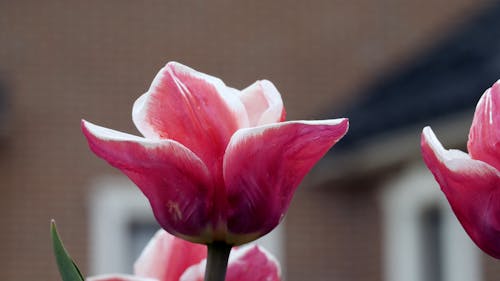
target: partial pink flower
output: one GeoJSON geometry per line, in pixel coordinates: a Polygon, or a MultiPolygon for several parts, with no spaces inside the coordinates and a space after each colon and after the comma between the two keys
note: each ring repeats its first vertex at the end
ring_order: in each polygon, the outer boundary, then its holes
{"type": "Polygon", "coordinates": [[[284,121],[285,111],[279,92],[270,81],[258,81],[241,91],[228,87],[219,79],[196,71],[180,64],[171,62],[161,69],[148,91],[135,102],[132,113],[134,123],[144,137],[139,137],[98,126],[82,120],[82,129],[93,152],[126,174],[142,191],[150,202],[156,219],[166,231],[190,241],[205,244],[220,241],[232,245],[238,245],[254,240],[272,230],[284,216],[295,190],[303,178],[318,160],[348,131],[348,119],[312,121],[284,121]]]}
{"type": "MultiPolygon", "coordinates": [[[[188,242],[173,236],[163,230],[159,230],[146,247],[134,266],[134,275],[102,275],[88,278],[87,281],[194,281],[203,280],[205,271],[206,257],[206,247],[202,245],[188,242]]],[[[281,270],[278,262],[272,255],[262,248],[258,246],[253,245],[234,249],[230,256],[227,270],[226,281],[279,281],[281,277],[281,270]]]]}
{"type": "MultiPolygon", "coordinates": [[[[247,281],[256,280],[277,281],[281,280],[281,270],[277,261],[271,254],[259,246],[251,245],[235,249],[230,256],[226,276],[226,281],[247,281]]],[[[190,267],[181,277],[179,281],[203,281],[205,276],[206,260],[204,260],[199,263],[190,267]]]]}
{"type": "Polygon", "coordinates": [[[180,276],[191,266],[200,262],[207,257],[207,250],[206,246],[185,241],[169,234],[163,230],[159,230],[145,248],[140,256],[134,265],[134,271],[135,275],[144,277],[153,278],[162,281],[168,281],[179,280],[180,276]]]}
{"type": "Polygon", "coordinates": [[[500,168],[500,80],[489,89],[483,95],[477,105],[472,125],[469,132],[468,149],[472,158],[485,162],[499,170],[500,168]]]}
{"type": "Polygon", "coordinates": [[[425,163],[433,174],[447,198],[455,214],[470,237],[483,251],[496,258],[500,258],[500,157],[499,143],[500,139],[500,115],[498,110],[500,106],[500,83],[498,82],[485,92],[478,103],[470,131],[468,145],[469,154],[456,150],[445,150],[429,127],[424,128],[421,141],[422,152],[425,163]]]}
{"type": "Polygon", "coordinates": [[[107,275],[103,275],[92,277],[86,278],[86,281],[157,281],[159,280],[149,278],[145,278],[136,276],[121,274],[109,274],[107,275]]]}

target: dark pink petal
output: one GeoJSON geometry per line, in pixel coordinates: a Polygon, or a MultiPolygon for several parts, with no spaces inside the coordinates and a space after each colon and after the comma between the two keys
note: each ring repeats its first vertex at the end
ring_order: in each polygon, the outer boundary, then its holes
{"type": "Polygon", "coordinates": [[[135,276],[130,275],[114,274],[110,274],[108,275],[102,275],[91,277],[86,278],[86,281],[160,281],[155,279],[135,276]]]}
{"type": "Polygon", "coordinates": [[[472,125],[469,134],[468,149],[472,158],[484,161],[500,170],[500,82],[497,82],[489,89],[484,93],[477,105],[472,125]]]}
{"type": "Polygon", "coordinates": [[[270,81],[264,80],[256,82],[240,92],[239,93],[240,98],[244,105],[248,114],[249,124],[251,127],[284,121],[285,117],[285,113],[281,97],[275,86],[270,81]]]}
{"type": "Polygon", "coordinates": [[[155,217],[163,228],[173,234],[181,236],[194,242],[211,242],[203,240],[204,235],[208,235],[210,230],[209,223],[211,218],[213,191],[212,184],[208,170],[202,161],[188,149],[177,142],[170,140],[150,140],[116,131],[95,125],[82,120],[82,130],[88,141],[89,146],[94,153],[125,173],[141,190],[150,201],[155,217]]]}
{"type": "Polygon", "coordinates": [[[286,211],[295,190],[306,174],[321,157],[348,131],[348,119],[337,119],[335,120],[286,122],[252,128],[242,129],[236,132],[228,146],[224,160],[224,178],[226,183],[228,203],[227,216],[227,224],[229,235],[226,239],[230,243],[239,244],[244,243],[263,235],[273,229],[283,217],[286,211]],[[237,234],[233,238],[230,234],[237,234]],[[238,234],[247,234],[245,237],[238,234]]]}
{"type": "Polygon", "coordinates": [[[455,214],[468,234],[479,247],[493,257],[500,258],[500,173],[492,166],[484,162],[472,159],[469,155],[457,150],[445,150],[430,128],[425,127],[422,134],[421,147],[425,163],[436,179],[447,198],[455,214]]]}
{"type": "Polygon", "coordinates": [[[198,263],[206,257],[207,253],[206,246],[199,244],[191,243],[171,235],[163,230],[159,230],[148,244],[135,264],[134,269],[135,275],[145,277],[154,278],[160,281],[178,281],[183,272],[191,266],[198,263]]]}
{"type": "Polygon", "coordinates": [[[220,175],[223,154],[232,134],[239,128],[248,126],[248,118],[244,106],[236,95],[219,79],[196,71],[186,66],[170,61],[156,76],[149,90],[135,102],[133,109],[133,120],[139,130],[146,138],[165,139],[171,139],[181,143],[195,153],[198,157],[202,159],[214,176],[220,175]]]}
{"type": "MultiPolygon", "coordinates": [[[[233,250],[229,259],[225,281],[279,281],[281,278],[281,272],[280,265],[274,257],[264,249],[254,245],[240,248],[233,250]]],[[[184,273],[180,279],[180,281],[202,281],[204,277],[206,261],[206,259],[200,263],[191,267],[184,273]]]]}

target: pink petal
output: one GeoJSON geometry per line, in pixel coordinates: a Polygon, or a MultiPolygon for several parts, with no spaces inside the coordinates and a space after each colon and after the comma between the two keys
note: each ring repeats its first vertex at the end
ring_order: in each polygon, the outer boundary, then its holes
{"type": "Polygon", "coordinates": [[[268,252],[257,246],[247,246],[235,250],[235,252],[232,258],[230,256],[229,264],[226,276],[226,281],[256,281],[260,280],[273,281],[280,281],[281,271],[280,266],[277,260],[268,252]]]}
{"type": "Polygon", "coordinates": [[[177,281],[185,270],[189,267],[200,262],[202,259],[206,258],[207,252],[205,245],[191,243],[178,238],[169,234],[163,230],[159,230],[148,244],[137,261],[134,266],[134,271],[137,276],[141,276],[154,278],[160,281],[177,281]]]}
{"type": "MultiPolygon", "coordinates": [[[[274,257],[264,249],[254,245],[235,249],[233,250],[229,259],[227,272],[225,281],[279,281],[281,278],[281,272],[280,265],[274,257]]],[[[180,281],[202,281],[204,277],[206,261],[206,259],[198,264],[191,267],[184,273],[180,279],[180,281]]]]}
{"type": "Polygon", "coordinates": [[[500,170],[500,80],[485,92],[478,103],[472,124],[469,134],[468,149],[472,157],[472,158],[484,161],[500,170]]]}
{"type": "Polygon", "coordinates": [[[237,236],[227,238],[230,243],[239,244],[244,243],[263,235],[271,230],[277,225],[284,215],[295,190],[303,178],[318,160],[348,131],[348,119],[334,119],[336,120],[286,122],[252,128],[242,129],[236,132],[228,146],[224,160],[224,178],[226,183],[228,203],[227,218],[228,231],[237,236]],[[250,234],[245,237],[237,234],[250,234]]]}
{"type": "MultiPolygon", "coordinates": [[[[181,276],[179,280],[180,281],[204,281],[204,278],[206,266],[206,260],[207,259],[203,260],[199,263],[188,268],[181,276]]],[[[224,281],[228,281],[227,279],[224,281]]]]}
{"type": "Polygon", "coordinates": [[[286,115],[284,109],[281,97],[277,89],[270,81],[264,80],[256,82],[240,92],[239,95],[241,100],[245,106],[249,118],[249,122],[251,127],[284,121],[286,115]]]}
{"type": "Polygon", "coordinates": [[[186,66],[170,61],[156,76],[149,90],[135,102],[133,109],[133,120],[140,132],[147,138],[173,139],[181,143],[192,151],[205,162],[214,175],[221,174],[222,157],[231,136],[239,127],[248,127],[248,118],[243,105],[236,95],[219,79],[196,71],[186,66]]]}
{"type": "Polygon", "coordinates": [[[447,198],[456,216],[473,241],[484,251],[494,257],[500,258],[500,173],[495,168],[484,162],[472,159],[469,155],[457,150],[445,150],[430,128],[425,127],[422,134],[421,145],[424,161],[436,179],[447,198]]]}
{"type": "Polygon", "coordinates": [[[94,153],[125,173],[142,191],[151,203],[154,215],[162,227],[171,233],[182,236],[195,242],[208,242],[203,240],[204,231],[209,231],[207,224],[211,215],[212,206],[210,201],[213,197],[212,184],[208,170],[201,160],[188,149],[182,145],[172,140],[150,140],[116,131],[95,125],[82,120],[82,129],[91,149],[94,153]]]}
{"type": "Polygon", "coordinates": [[[86,278],[86,281],[160,281],[158,280],[149,278],[145,278],[136,276],[129,275],[115,274],[110,274],[106,275],[102,275],[91,277],[86,278]]]}

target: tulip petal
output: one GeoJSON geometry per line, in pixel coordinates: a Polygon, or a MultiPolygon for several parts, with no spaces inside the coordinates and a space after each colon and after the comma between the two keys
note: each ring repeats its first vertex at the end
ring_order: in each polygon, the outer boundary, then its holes
{"type": "Polygon", "coordinates": [[[467,154],[457,150],[445,150],[430,128],[426,127],[423,131],[421,141],[421,147],[424,160],[428,168],[433,174],[447,198],[452,209],[466,231],[479,248],[494,257],[500,258],[500,173],[492,166],[479,160],[474,160],[467,154]]]}
{"type": "Polygon", "coordinates": [[[477,105],[471,128],[469,134],[468,149],[472,158],[486,162],[500,170],[500,80],[484,93],[477,105]]]}
{"type": "Polygon", "coordinates": [[[239,96],[245,107],[249,118],[249,124],[251,127],[280,122],[285,121],[285,112],[280,94],[274,85],[269,80],[262,80],[256,82],[240,92],[238,92],[239,96]]]}
{"type": "MultiPolygon", "coordinates": [[[[230,256],[225,281],[259,281],[263,280],[270,281],[280,281],[281,271],[280,266],[277,260],[268,252],[266,250],[255,245],[234,249],[230,256]]],[[[181,276],[180,281],[202,281],[204,277],[205,271],[206,260],[203,261],[187,269],[185,273],[181,276]]]]}
{"type": "Polygon", "coordinates": [[[277,259],[264,249],[257,246],[247,246],[235,250],[235,255],[231,258],[230,258],[226,276],[226,280],[231,281],[254,281],[252,280],[280,281],[281,269],[277,259]]]}
{"type": "MultiPolygon", "coordinates": [[[[228,231],[233,234],[254,234],[245,238],[251,240],[268,232],[276,226],[284,215],[296,188],[306,174],[321,157],[348,131],[348,119],[336,119],[334,120],[310,121],[292,121],[252,128],[242,129],[236,132],[229,143],[224,160],[224,176],[228,201],[227,220],[228,231]]],[[[239,236],[238,240],[231,241],[232,237],[227,237],[231,243],[238,244],[244,243],[243,236],[239,236]]]]}
{"type": "MultiPolygon", "coordinates": [[[[190,267],[182,274],[179,280],[180,281],[203,281],[204,279],[205,272],[206,266],[206,259],[205,259],[201,261],[201,262],[190,267]]],[[[225,281],[229,281],[226,277],[225,281]]]]}
{"type": "Polygon", "coordinates": [[[248,119],[243,105],[237,96],[218,78],[201,73],[179,63],[171,62],[159,71],[148,91],[136,101],[133,107],[133,121],[140,132],[147,138],[172,139],[181,143],[192,151],[205,162],[214,175],[221,174],[222,157],[226,147],[232,135],[237,129],[248,126],[248,119]]]}
{"type": "Polygon", "coordinates": [[[146,278],[137,276],[118,274],[105,274],[107,275],[102,275],[90,277],[86,278],[86,281],[161,281],[159,280],[150,278],[146,278]]]}
{"type": "Polygon", "coordinates": [[[164,281],[179,280],[180,277],[187,268],[198,263],[206,257],[207,253],[206,246],[185,241],[169,234],[163,230],[159,230],[148,244],[134,265],[134,271],[135,275],[140,276],[154,278],[160,281],[164,281]]]}
{"type": "Polygon", "coordinates": [[[141,190],[150,201],[155,217],[163,228],[173,234],[179,235],[194,242],[198,242],[203,235],[211,216],[210,212],[212,207],[209,199],[213,198],[212,184],[208,170],[201,160],[188,149],[182,145],[172,140],[150,140],[98,126],[82,120],[82,130],[88,141],[90,147],[93,152],[127,175],[141,190]],[[196,236],[196,239],[191,239],[190,236],[196,236]]]}

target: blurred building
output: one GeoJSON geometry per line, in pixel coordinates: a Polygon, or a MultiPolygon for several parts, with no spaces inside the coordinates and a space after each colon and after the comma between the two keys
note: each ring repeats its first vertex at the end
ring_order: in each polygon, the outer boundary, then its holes
{"type": "Polygon", "coordinates": [[[127,270],[156,226],[144,199],[124,177],[90,152],[80,131],[79,123],[82,118],[122,131],[137,133],[131,122],[131,107],[134,100],[147,89],[158,69],[169,60],[177,60],[204,72],[220,77],[229,85],[242,89],[258,79],[266,78],[274,82],[282,94],[290,119],[351,117],[351,131],[306,179],[293,200],[285,224],[267,243],[280,258],[288,280],[483,281],[496,280],[500,267],[473,246],[458,226],[430,173],[426,171],[419,155],[419,133],[424,125],[431,125],[446,146],[463,148],[476,99],[500,76],[498,4],[488,0],[394,1],[310,1],[234,2],[108,1],[70,3],[51,1],[0,1],[0,215],[0,279],[5,280],[58,280],[49,241],[49,219],[55,218],[68,249],[85,273],[127,270]]]}
{"type": "MultiPolygon", "coordinates": [[[[357,100],[346,106],[344,112],[350,119],[351,126],[348,134],[329,154],[311,176],[311,185],[323,190],[330,211],[321,214],[320,221],[339,219],[345,223],[345,228],[335,229],[335,224],[330,224],[333,244],[343,245],[330,251],[340,258],[344,256],[361,268],[355,272],[364,276],[354,280],[370,280],[371,270],[382,270],[383,280],[391,281],[434,280],[494,280],[499,269],[494,260],[481,253],[473,244],[462,229],[434,179],[423,163],[420,151],[420,133],[425,126],[430,125],[447,148],[454,148],[466,151],[466,142],[475,107],[482,93],[500,78],[500,20],[497,15],[500,10],[500,5],[496,4],[456,27],[431,48],[425,50],[381,79],[374,81],[372,85],[361,90],[357,100]],[[352,239],[356,239],[359,245],[351,245],[352,239]]],[[[330,274],[339,274],[338,279],[351,279],[353,264],[348,264],[344,272],[337,269],[330,274]]],[[[318,251],[325,251],[324,246],[318,245],[318,251]]]]}

